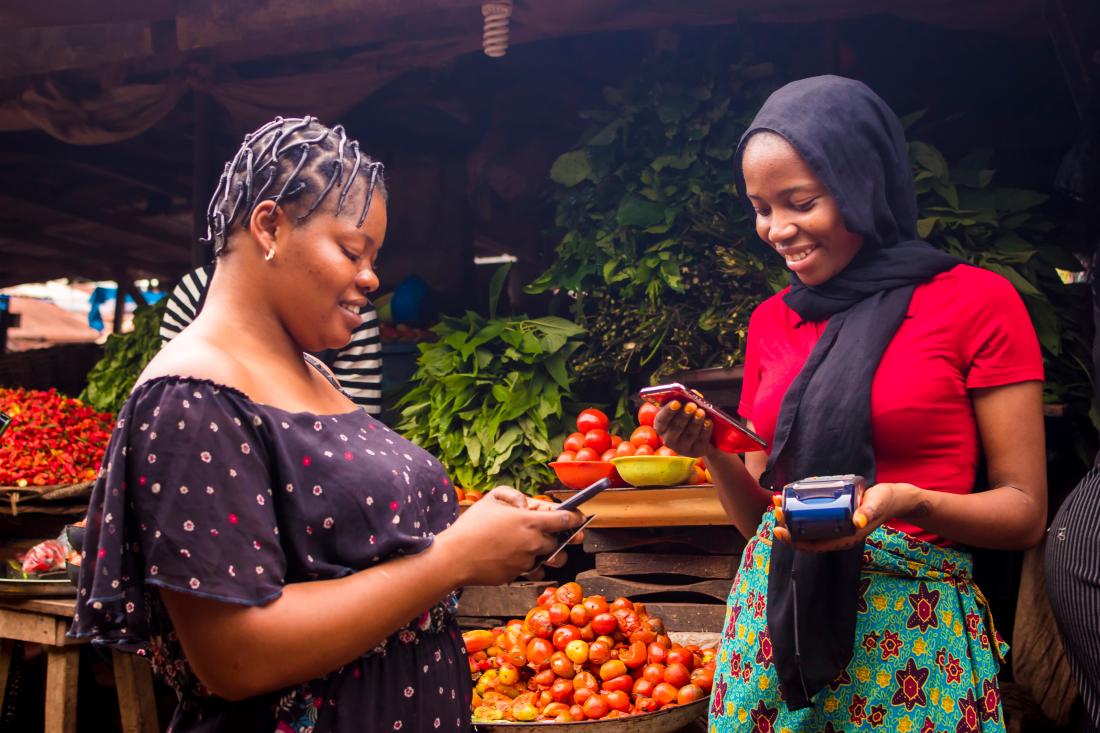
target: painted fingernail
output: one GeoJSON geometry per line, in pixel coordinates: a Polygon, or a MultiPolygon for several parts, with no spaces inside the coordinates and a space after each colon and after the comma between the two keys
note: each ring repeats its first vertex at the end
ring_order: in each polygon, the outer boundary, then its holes
{"type": "Polygon", "coordinates": [[[709,429],[711,428],[713,424],[711,420],[707,419],[704,423],[704,428],[709,429]]]}
{"type": "Polygon", "coordinates": [[[690,414],[695,413],[698,408],[694,403],[689,403],[684,406],[684,414],[690,414]]]}
{"type": "Polygon", "coordinates": [[[853,517],[853,522],[858,528],[862,529],[866,527],[868,522],[867,518],[864,514],[860,513],[856,513],[853,517]]]}
{"type": "Polygon", "coordinates": [[[671,410],[676,411],[680,410],[682,405],[679,401],[672,401],[668,405],[671,410]]]}
{"type": "Polygon", "coordinates": [[[779,494],[773,494],[772,499],[773,505],[778,508],[782,506],[782,496],[779,494]]]}
{"type": "Polygon", "coordinates": [[[694,414],[694,418],[697,422],[705,419],[705,411],[699,410],[694,414]]]}

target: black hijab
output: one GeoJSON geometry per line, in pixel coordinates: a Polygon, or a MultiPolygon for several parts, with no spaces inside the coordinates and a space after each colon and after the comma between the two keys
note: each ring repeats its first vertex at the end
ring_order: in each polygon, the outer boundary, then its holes
{"type": "MultiPolygon", "coordinates": [[[[790,83],[770,95],[741,140],[737,158],[737,175],[747,140],[762,130],[778,134],[791,144],[836,199],[846,228],[864,239],[859,253],[843,271],[819,286],[805,286],[792,272],[790,292],[783,299],[806,323],[829,319],[822,336],[782,399],[771,452],[760,484],[775,491],[792,481],[812,476],[854,473],[876,481],[870,416],[872,379],[883,354],[905,316],[915,287],[961,262],[917,238],[914,184],[901,123],[883,100],[861,82],[836,76],[819,76],[790,83]]],[[[778,541],[773,544],[769,573],[768,622],[778,676],[790,710],[811,706],[813,696],[842,672],[852,658],[863,543],[849,550],[827,553],[800,552],[778,541]]]]}

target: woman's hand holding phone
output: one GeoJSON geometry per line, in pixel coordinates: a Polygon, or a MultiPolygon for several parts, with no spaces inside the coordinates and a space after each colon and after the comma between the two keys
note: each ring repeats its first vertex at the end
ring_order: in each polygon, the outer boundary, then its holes
{"type": "Polygon", "coordinates": [[[664,405],[655,417],[653,427],[666,445],[681,455],[709,458],[720,452],[715,446],[712,440],[713,422],[703,409],[691,402],[684,402],[674,399],[664,405]]]}

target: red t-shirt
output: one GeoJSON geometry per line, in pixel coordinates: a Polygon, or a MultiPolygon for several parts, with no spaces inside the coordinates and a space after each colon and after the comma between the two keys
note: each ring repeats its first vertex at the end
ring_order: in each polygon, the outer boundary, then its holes
{"type": "MultiPolygon", "coordinates": [[[[873,380],[871,400],[872,437],[878,481],[910,483],[928,490],[966,494],[972,492],[980,451],[978,429],[968,390],[1043,379],[1043,366],[1037,338],[1022,300],[1008,280],[992,272],[962,264],[916,287],[906,316],[884,354],[873,380]]],[[[825,329],[825,322],[805,323],[783,301],[786,290],[761,303],[751,316],[746,347],[746,361],[739,413],[753,422],[756,432],[772,445],[782,398],[825,329]]],[[[926,541],[941,542],[941,538],[906,522],[892,521],[888,525],[926,541]]]]}

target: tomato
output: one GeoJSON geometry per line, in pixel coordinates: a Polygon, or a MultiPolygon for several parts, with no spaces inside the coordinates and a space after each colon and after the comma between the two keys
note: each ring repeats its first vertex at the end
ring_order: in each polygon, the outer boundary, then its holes
{"type": "Polygon", "coordinates": [[[628,647],[620,651],[619,656],[620,660],[628,667],[632,669],[638,668],[645,664],[647,660],[647,648],[644,642],[639,641],[633,643],[628,647]]]}
{"type": "Polygon", "coordinates": [[[617,621],[619,630],[627,637],[641,629],[641,625],[637,615],[633,610],[622,609],[612,612],[617,621]]]}
{"type": "Polygon", "coordinates": [[[556,590],[555,595],[557,601],[565,604],[571,608],[572,606],[582,602],[583,595],[583,591],[580,585],[575,582],[569,582],[564,584],[556,590]]]}
{"type": "Polygon", "coordinates": [[[671,665],[678,663],[686,667],[688,671],[694,668],[694,656],[691,651],[683,648],[675,648],[669,651],[667,663],[671,665]]]}
{"type": "Polygon", "coordinates": [[[663,706],[676,701],[679,693],[678,688],[666,682],[661,682],[655,686],[653,693],[653,698],[659,705],[663,706]]]}
{"type": "Polygon", "coordinates": [[[656,416],[660,412],[660,407],[650,402],[644,402],[638,410],[638,422],[640,426],[645,426],[652,427],[656,416]]]}
{"type": "Polygon", "coordinates": [[[578,627],[583,627],[590,623],[591,619],[591,615],[587,609],[581,604],[575,604],[570,611],[570,619],[572,623],[578,627]]]}
{"type": "Polygon", "coordinates": [[[582,447],[576,454],[576,461],[600,461],[600,454],[588,447],[582,447]]]}
{"type": "Polygon", "coordinates": [[[593,692],[598,691],[599,684],[595,676],[589,671],[583,670],[575,674],[573,681],[574,690],[579,691],[583,689],[587,689],[593,692]]]}
{"type": "Polygon", "coordinates": [[[612,614],[621,609],[634,611],[635,607],[632,601],[624,597],[617,597],[610,605],[609,609],[612,614]]]}
{"type": "Polygon", "coordinates": [[[606,681],[618,676],[628,674],[627,666],[620,660],[614,659],[605,662],[601,666],[599,675],[602,680],[606,681]]]}
{"type": "Polygon", "coordinates": [[[634,683],[632,689],[632,693],[646,697],[651,696],[652,692],[656,685],[649,680],[643,677],[639,677],[634,683]]]}
{"type": "Polygon", "coordinates": [[[576,670],[572,661],[563,651],[557,651],[550,657],[550,669],[557,677],[570,680],[575,676],[576,670]]]}
{"type": "Polygon", "coordinates": [[[662,456],[677,456],[679,455],[676,451],[666,446],[663,445],[656,449],[655,455],[662,456]]]}
{"type": "Polygon", "coordinates": [[[641,445],[637,445],[635,451],[634,455],[641,456],[645,456],[654,455],[654,449],[647,444],[643,444],[641,445]]]}
{"type": "Polygon", "coordinates": [[[649,663],[643,670],[642,676],[655,685],[663,681],[665,668],[663,664],[657,663],[649,663]]]}
{"type": "Polygon", "coordinates": [[[616,448],[625,441],[621,436],[615,434],[611,434],[610,436],[612,448],[616,448]]]}
{"type": "Polygon", "coordinates": [[[594,664],[601,665],[610,660],[612,655],[612,646],[602,641],[594,641],[589,646],[589,661],[594,664]]]}
{"type": "Polygon", "coordinates": [[[629,641],[632,643],[638,641],[640,641],[648,647],[648,645],[655,642],[656,638],[656,634],[645,627],[644,619],[642,622],[642,627],[640,630],[633,632],[630,636],[629,641]]]}
{"type": "Polygon", "coordinates": [[[577,627],[567,624],[556,629],[553,634],[552,641],[555,647],[563,652],[571,641],[580,640],[580,631],[577,627]]]}
{"type": "Polygon", "coordinates": [[[469,653],[475,653],[489,648],[494,642],[494,636],[490,631],[484,630],[476,630],[463,633],[463,638],[466,648],[469,653]]]}
{"type": "Polygon", "coordinates": [[[620,691],[628,693],[633,689],[634,680],[630,674],[622,674],[614,677],[603,682],[602,686],[602,690],[607,691],[620,691]]]}
{"type": "Polygon", "coordinates": [[[647,651],[647,661],[651,664],[663,664],[667,661],[668,655],[668,649],[655,642],[649,645],[647,651]]]}
{"type": "Polygon", "coordinates": [[[594,631],[598,634],[609,634],[618,629],[618,621],[614,616],[609,613],[599,613],[593,617],[591,624],[594,631]]]}
{"type": "Polygon", "coordinates": [[[570,642],[566,647],[565,652],[568,657],[573,663],[582,665],[589,660],[589,646],[586,641],[578,639],[570,642]]]}
{"type": "Polygon", "coordinates": [[[573,704],[569,710],[569,714],[572,719],[573,720],[568,722],[579,722],[585,719],[582,706],[579,704],[573,704]]]}
{"type": "Polygon", "coordinates": [[[555,601],[555,593],[557,589],[557,586],[549,586],[542,591],[536,602],[536,607],[548,606],[555,601]]]}
{"type": "Polygon", "coordinates": [[[597,719],[602,718],[607,715],[610,709],[606,696],[598,694],[594,694],[587,699],[582,705],[585,716],[589,719],[597,719]]]}
{"type": "Polygon", "coordinates": [[[529,689],[535,689],[540,690],[549,689],[557,678],[552,668],[547,668],[540,671],[532,677],[528,684],[529,689]]]}
{"type": "Polygon", "coordinates": [[[582,411],[577,418],[577,425],[578,431],[585,433],[592,430],[607,430],[609,423],[609,419],[607,415],[598,409],[593,408],[589,408],[582,411]]]}
{"type": "Polygon", "coordinates": [[[511,649],[505,655],[508,662],[518,667],[524,666],[527,664],[526,645],[522,646],[518,644],[510,648],[511,649]]]}
{"type": "Polygon", "coordinates": [[[521,701],[517,700],[512,707],[512,713],[515,720],[521,722],[528,722],[536,720],[538,716],[538,711],[532,702],[528,701],[521,701]]]}
{"type": "Polygon", "coordinates": [[[547,639],[551,637],[553,632],[553,624],[551,618],[551,613],[549,609],[539,607],[528,612],[525,622],[526,629],[536,636],[542,638],[547,639]]]}
{"type": "Polygon", "coordinates": [[[512,685],[519,681],[519,672],[517,667],[510,663],[506,662],[500,665],[498,672],[498,678],[499,682],[505,685],[512,685]]]}
{"type": "Polygon", "coordinates": [[[614,448],[606,450],[601,456],[600,460],[604,462],[610,462],[614,458],[618,457],[616,450],[614,448]]]}
{"type": "Polygon", "coordinates": [[[635,455],[636,448],[632,442],[624,441],[615,448],[616,457],[623,457],[635,455]]]}
{"type": "Polygon", "coordinates": [[[704,692],[709,694],[713,685],[713,671],[705,668],[700,668],[691,672],[690,678],[690,682],[703,690],[704,692]]]}
{"type": "Polygon", "coordinates": [[[574,432],[567,437],[563,445],[563,450],[567,451],[576,452],[584,447],[584,433],[580,432],[574,432]]]}
{"type": "Polygon", "coordinates": [[[661,445],[661,441],[654,428],[647,426],[642,426],[635,429],[631,434],[630,441],[637,446],[648,445],[651,449],[655,450],[661,445]]]}
{"type": "Polygon", "coordinates": [[[556,627],[569,623],[570,617],[570,607],[562,602],[554,602],[549,608],[550,619],[552,624],[556,627]]]}
{"type": "Polygon", "coordinates": [[[526,655],[528,660],[528,664],[537,670],[543,670],[547,665],[550,658],[555,651],[553,645],[547,639],[541,638],[535,638],[530,641],[526,650],[526,655]]]}
{"type": "Polygon", "coordinates": [[[687,667],[679,663],[671,663],[666,666],[664,674],[664,681],[676,687],[677,689],[689,683],[690,679],[690,673],[687,667]]]}
{"type": "Polygon", "coordinates": [[[576,460],[576,453],[572,451],[564,451],[556,458],[556,462],[572,462],[576,460]]]}
{"type": "Polygon", "coordinates": [[[595,631],[593,629],[590,622],[581,628],[581,637],[584,641],[589,642],[593,641],[596,637],[595,631]]]}
{"type": "Polygon", "coordinates": [[[597,690],[594,690],[586,688],[582,688],[574,691],[573,700],[576,705],[583,705],[588,698],[597,693],[597,690]]]}
{"type": "Polygon", "coordinates": [[[602,429],[595,429],[587,432],[584,437],[584,446],[592,449],[598,454],[602,454],[611,448],[611,442],[610,437],[607,431],[602,429]]]}
{"type": "Polygon", "coordinates": [[[705,694],[701,688],[693,684],[688,684],[681,687],[678,692],[677,703],[683,705],[703,698],[705,694]]]}
{"type": "Polygon", "coordinates": [[[630,706],[630,699],[627,692],[619,690],[613,690],[605,693],[605,697],[610,708],[614,710],[627,711],[630,706]]]}
{"type": "Polygon", "coordinates": [[[663,632],[658,632],[656,642],[667,649],[671,649],[672,645],[671,641],[667,634],[661,633],[663,632]]]}
{"type": "Polygon", "coordinates": [[[607,601],[605,597],[600,595],[591,595],[583,599],[583,604],[593,617],[599,614],[607,613],[609,609],[607,601]]]}
{"type": "Polygon", "coordinates": [[[643,713],[654,712],[659,709],[659,704],[650,696],[636,696],[634,704],[636,713],[643,713]]]}

